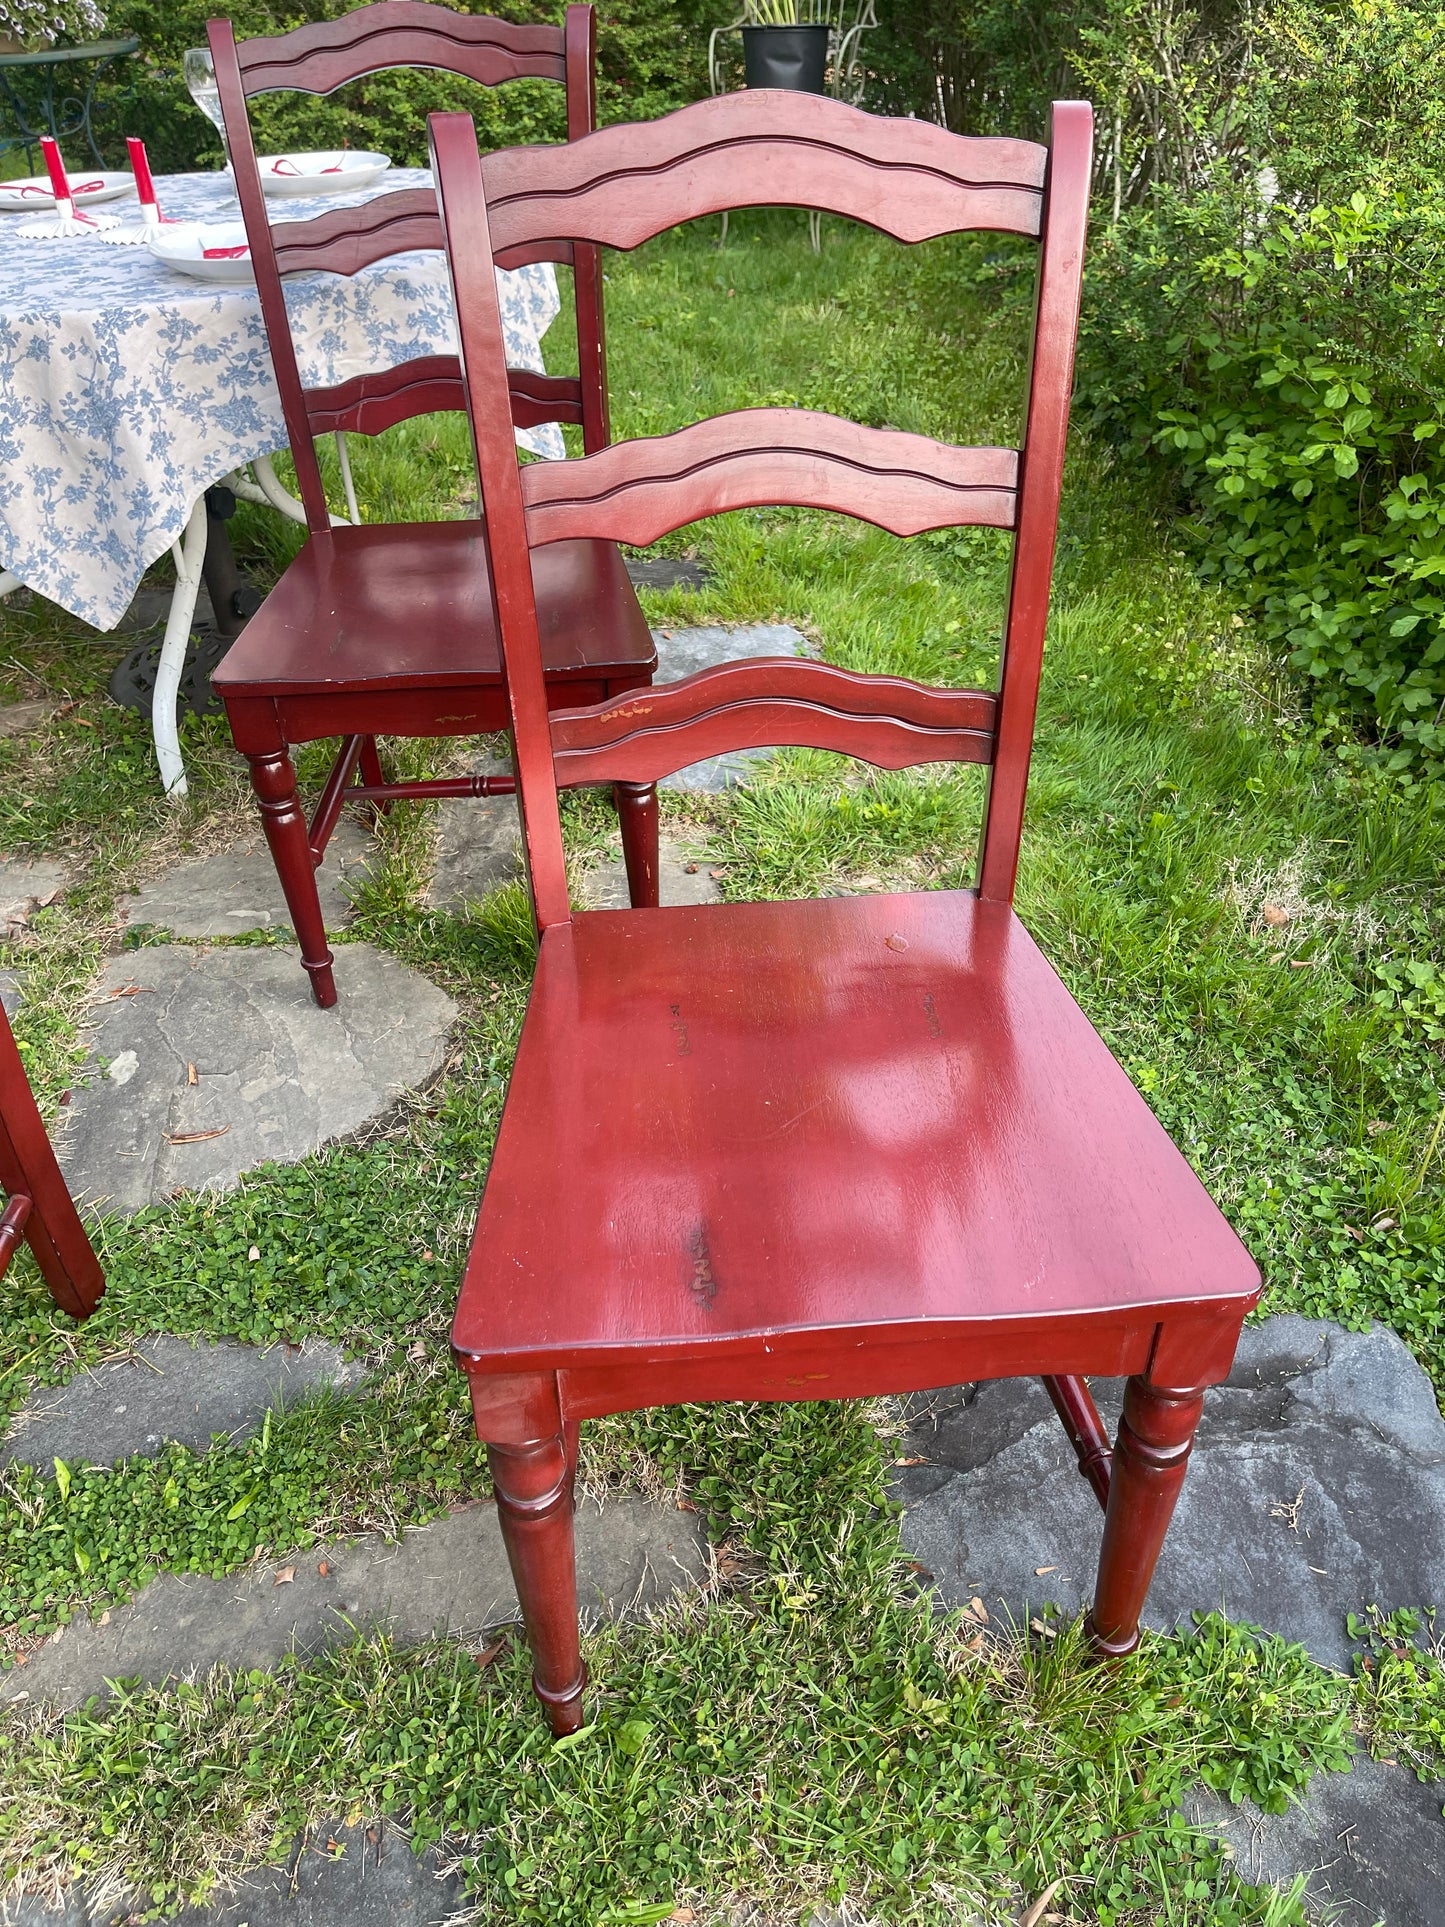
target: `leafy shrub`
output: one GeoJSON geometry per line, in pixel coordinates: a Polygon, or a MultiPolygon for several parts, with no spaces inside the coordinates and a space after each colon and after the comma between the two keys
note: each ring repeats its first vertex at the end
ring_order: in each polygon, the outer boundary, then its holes
{"type": "MultiPolygon", "coordinates": [[[[437,72],[396,71],[354,82],[325,99],[291,93],[262,96],[252,104],[259,148],[272,151],[348,144],[388,153],[398,164],[425,164],[427,114],[458,109],[473,112],[485,147],[563,138],[565,128],[562,89],[549,81],[517,81],[489,89],[437,72]]],[[[714,0],[613,0],[599,9],[599,117],[608,120],[652,118],[706,92],[706,39],[719,7],[714,0]]],[[[151,163],[159,172],[216,166],[222,158],[217,133],[194,106],[179,75],[185,49],[206,44],[205,20],[217,11],[211,0],[115,0],[106,11],[110,34],[139,36],[145,75],[133,98],[111,99],[110,126],[117,132],[138,132],[146,139],[151,163]]],[[[351,0],[237,0],[228,10],[239,38],[277,33],[310,21],[336,18],[352,10],[351,0]]],[[[497,4],[462,6],[459,10],[527,21],[561,21],[566,0],[497,0],[497,4]]],[[[123,75],[116,87],[130,87],[130,76],[123,75]]]]}

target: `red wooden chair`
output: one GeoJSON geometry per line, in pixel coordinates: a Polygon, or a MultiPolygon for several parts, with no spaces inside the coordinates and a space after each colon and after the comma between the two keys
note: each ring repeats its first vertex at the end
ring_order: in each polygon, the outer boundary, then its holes
{"type": "Polygon", "coordinates": [[[0,1277],[5,1273],[23,1237],[29,1245],[57,1305],[79,1320],[91,1314],[105,1289],[104,1275],[64,1181],[29,1084],[6,1014],[0,1008],[0,1184],[8,1200],[0,1220],[0,1277]]]}
{"type": "Polygon", "coordinates": [[[1060,491],[1090,177],[1091,110],[1077,101],[1054,107],[1051,144],[960,138],[921,122],[880,120],[825,98],[746,91],[554,150],[510,149],[481,161],[466,117],[431,121],[499,610],[540,956],[454,1326],[535,1659],[535,1687],[559,1733],[579,1725],[584,1682],[576,1620],[570,1483],[580,1420],[674,1401],[875,1395],[1021,1373],[1042,1374],[1106,1518],[1089,1633],[1100,1654],[1129,1653],[1208,1387],[1225,1377],[1260,1281],[1254,1263],[1012,911],[1060,491]],[[908,241],[973,226],[1038,237],[1041,261],[1023,448],[961,449],[790,408],[744,411],[558,465],[519,467],[504,437],[507,396],[489,249],[532,245],[559,232],[628,249],[669,225],[733,207],[781,204],[848,214],[908,241]],[[585,535],[641,543],[715,511],[781,502],[845,511],[902,535],[953,524],[1002,526],[1015,534],[999,689],[938,689],[794,659],[741,662],[617,700],[548,714],[532,576],[549,544],[585,535]],[[970,890],[575,914],[568,906],[557,785],[641,781],[729,748],[809,744],[896,769],[950,758],[991,768],[978,884],[970,890]],[[1123,1420],[1111,1455],[1085,1375],[1127,1374],[1123,1420]]]}
{"type": "MultiPolygon", "coordinates": [[[[236,44],[230,21],[212,19],[208,28],[227,136],[309,533],[307,542],[214,673],[236,746],[248,759],[266,833],[317,1002],[334,1005],[336,992],[314,871],[348,800],[386,808],[394,798],[497,794],[515,787],[510,776],[387,782],[376,747],[376,736],[446,737],[493,731],[508,726],[483,527],[479,519],[412,525],[332,526],[312,438],[332,430],[374,434],[413,416],[464,406],[456,356],[428,356],[323,389],[302,386],[281,283],[285,274],[323,270],[351,274],[391,254],[443,245],[433,191],[405,190],[272,229],[262,191],[246,105],[253,95],[282,88],[325,95],[353,78],[395,67],[437,67],[488,85],[530,75],[565,84],[569,138],[593,127],[595,24],[590,6],[570,6],[563,27],[514,24],[413,0],[380,0],[343,17],[236,44]],[[340,734],[342,749],[308,828],[299,803],[290,747],[340,734]]],[[[584,539],[556,545],[539,562],[536,588],[550,701],[576,705],[645,685],[656,667],[655,647],[615,543],[584,539]]],[[[499,256],[502,267],[547,259],[573,266],[580,374],[577,379],[510,373],[510,421],[521,428],[554,421],[580,424],[589,453],[609,441],[599,252],[561,237],[499,256]]],[[[616,789],[632,902],[657,902],[656,790],[643,784],[616,789]]]]}

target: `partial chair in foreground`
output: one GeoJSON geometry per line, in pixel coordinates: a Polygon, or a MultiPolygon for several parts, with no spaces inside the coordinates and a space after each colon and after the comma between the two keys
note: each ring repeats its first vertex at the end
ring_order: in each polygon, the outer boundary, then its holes
{"type": "Polygon", "coordinates": [[[57,1306],[79,1320],[90,1316],[105,1289],[104,1275],[66,1185],[34,1099],[7,1016],[0,1009],[0,1185],[7,1201],[0,1217],[0,1276],[4,1275],[22,1240],[28,1244],[57,1306]]]}
{"type": "MultiPolygon", "coordinates": [[[[400,66],[439,68],[489,86],[525,76],[564,84],[570,138],[594,126],[595,22],[591,6],[569,6],[564,26],[521,25],[412,0],[380,0],[341,17],[237,44],[229,20],[211,20],[208,30],[228,142],[309,533],[305,544],[213,675],[238,749],[247,757],[267,837],[317,1003],[332,1006],[337,994],[314,872],[345,804],[510,792],[510,776],[388,781],[376,737],[456,738],[507,727],[485,528],[480,518],[412,525],[332,526],[314,444],[316,436],[347,431],[371,436],[412,417],[464,406],[456,357],[428,356],[324,389],[303,387],[282,284],[287,273],[353,273],[394,254],[442,247],[440,219],[431,189],[404,190],[272,228],[257,166],[247,104],[256,95],[280,89],[327,95],[349,80],[400,66]],[[308,828],[298,797],[292,746],[339,735],[342,748],[308,828]]],[[[536,589],[549,701],[576,705],[644,686],[654,673],[657,652],[615,543],[583,539],[556,544],[538,561],[536,589]]],[[[514,430],[554,422],[579,424],[589,453],[607,445],[608,423],[601,280],[597,249],[559,236],[499,256],[501,268],[553,260],[573,267],[579,367],[577,379],[511,371],[505,441],[510,455],[514,430]]],[[[652,785],[623,786],[616,791],[632,903],[657,902],[657,804],[652,785]]]]}
{"type": "Polygon", "coordinates": [[[1012,910],[1059,502],[1090,178],[1091,112],[1082,102],[1055,105],[1050,143],[956,137],[923,122],[880,120],[826,99],[752,91],[701,103],[647,125],[614,127],[564,149],[500,151],[482,162],[464,115],[431,120],[499,614],[540,955],[454,1326],[534,1655],[536,1690],[559,1734],[583,1721],[571,1496],[579,1422],[606,1413],[689,1400],[851,1398],[1024,1373],[1043,1376],[1106,1519],[1089,1632],[1099,1654],[1129,1653],[1208,1388],[1225,1377],[1261,1281],[1249,1256],[1012,910]],[[563,464],[519,468],[506,442],[508,394],[490,252],[544,244],[559,233],[629,249],[670,225],[727,208],[782,204],[848,214],[908,241],[975,227],[1037,238],[1041,265],[1022,449],[963,448],[792,409],[747,410],[563,464]],[[798,660],[741,662],[624,699],[548,714],[534,577],[553,543],[583,539],[640,542],[724,509],[783,503],[847,512],[901,535],[962,524],[1011,529],[1014,555],[998,690],[937,689],[798,660]],[[729,748],[806,743],[893,768],[950,760],[988,765],[990,781],[976,889],[578,914],[568,905],[557,786],[604,781],[640,783],[729,748]],[[1086,1385],[1087,1374],[1127,1375],[1123,1418],[1112,1453],[1086,1385]]]}

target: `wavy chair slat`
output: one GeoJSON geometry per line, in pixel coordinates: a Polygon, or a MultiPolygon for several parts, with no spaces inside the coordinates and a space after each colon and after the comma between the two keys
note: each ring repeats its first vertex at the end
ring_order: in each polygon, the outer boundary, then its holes
{"type": "Polygon", "coordinates": [[[554,711],[550,722],[554,765],[559,783],[650,782],[708,757],[739,749],[787,745],[838,751],[885,768],[898,769],[936,761],[990,762],[997,704],[990,692],[933,688],[900,678],[859,674],[822,662],[761,658],[717,666],[685,679],[582,708],[554,711]]]}
{"type": "Polygon", "coordinates": [[[349,14],[330,21],[309,23],[284,34],[240,42],[237,48],[246,96],[287,89],[326,95],[352,79],[391,67],[443,68],[488,86],[523,77],[564,79],[563,29],[545,25],[520,25],[487,16],[469,16],[423,0],[387,0],[367,10],[367,18],[358,25],[349,14]]]}
{"type": "Polygon", "coordinates": [[[330,272],[351,276],[377,261],[412,250],[436,250],[442,247],[441,227],[434,192],[429,188],[399,189],[374,198],[362,206],[334,209],[304,220],[280,222],[272,226],[272,242],[278,271],[284,274],[303,272],[330,272]]]}
{"type": "Polygon", "coordinates": [[[826,414],[800,409],[754,409],[716,416],[664,436],[622,443],[565,464],[534,464],[522,474],[530,538],[535,544],[587,535],[643,545],[680,526],[720,512],[763,505],[797,504],[845,512],[902,536],[957,524],[1011,528],[1014,524],[1018,462],[1016,450],[949,446],[915,434],[867,427],[826,414]]]}
{"type": "Polygon", "coordinates": [[[758,90],[702,102],[649,123],[614,126],[566,148],[513,148],[492,153],[483,164],[493,246],[500,249],[565,237],[631,249],[668,227],[713,213],[755,206],[798,206],[849,216],[909,243],[969,228],[1038,235],[1048,150],[1029,141],[961,138],[924,123],[882,120],[827,97],[758,90]],[[787,133],[778,131],[778,102],[786,102],[787,133]]]}

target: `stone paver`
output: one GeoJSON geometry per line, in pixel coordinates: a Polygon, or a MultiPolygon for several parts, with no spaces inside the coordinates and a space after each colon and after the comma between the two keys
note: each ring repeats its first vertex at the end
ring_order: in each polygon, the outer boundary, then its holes
{"type": "Polygon", "coordinates": [[[1349,1773],[1317,1773],[1301,1801],[1281,1816],[1262,1815],[1249,1801],[1235,1808],[1220,1796],[1200,1790],[1185,1803],[1187,1814],[1229,1840],[1241,1875],[1251,1882],[1287,1885],[1297,1873],[1309,1874],[1309,1899],[1335,1927],[1434,1927],[1445,1918],[1445,1823],[1441,1817],[1445,1784],[1423,1784],[1405,1769],[1361,1755],[1349,1773]]]}
{"type": "Polygon", "coordinates": [[[447,801],[440,806],[438,858],[426,899],[430,905],[451,912],[458,912],[521,872],[519,816],[513,795],[447,801]]]}
{"type": "MultiPolygon", "coordinates": [[[[130,1604],[111,1609],[106,1624],[86,1618],[61,1629],[22,1666],[0,1675],[0,1701],[23,1698],[69,1707],[104,1689],[109,1678],[138,1676],[150,1682],[200,1675],[216,1664],[245,1668],[270,1666],[287,1651],[311,1652],[351,1638],[355,1627],[386,1623],[401,1643],[416,1643],[444,1630],[466,1635],[517,1616],[516,1599],[493,1504],[479,1501],[389,1544],[375,1534],[285,1557],[221,1580],[160,1574],[130,1604]],[[276,1573],[290,1566],[295,1578],[277,1585],[276,1573]]],[[[598,1506],[584,1501],[577,1511],[578,1588],[583,1612],[590,1617],[644,1609],[681,1587],[699,1582],[706,1569],[706,1546],[697,1516],[635,1498],[619,1498],[598,1506]]]]}
{"type": "MultiPolygon", "coordinates": [[[[1230,1384],[1209,1394],[1196,1450],[1151,1592],[1147,1623],[1162,1627],[1187,1622],[1193,1610],[1217,1608],[1303,1643],[1323,1664],[1349,1668],[1345,1614],[1371,1602],[1386,1610],[1445,1601],[1445,1428],[1429,1382],[1401,1340],[1381,1326],[1360,1334],[1292,1316],[1275,1318],[1245,1332],[1230,1384]]],[[[1101,1517],[1037,1381],[1003,1381],[966,1393],[931,1394],[921,1404],[907,1455],[929,1461],[898,1472],[904,1543],[952,1604],[980,1593],[991,1610],[1055,1600],[1074,1611],[1092,1595],[1101,1517]]],[[[1112,1432],[1121,1387],[1104,1381],[1094,1387],[1112,1432]]]]}
{"type": "Polygon", "coordinates": [[[54,700],[44,699],[36,701],[0,706],[0,739],[21,737],[36,733],[52,718],[58,706],[54,700]]]}
{"type": "Polygon", "coordinates": [[[65,869],[59,864],[45,859],[0,858],[0,936],[15,935],[26,926],[36,909],[53,903],[63,890],[66,879],[65,869]]]}
{"type": "Polygon", "coordinates": [[[8,970],[0,970],[0,1004],[7,1017],[13,1017],[24,999],[23,980],[15,973],[8,970]]]}
{"type": "MultiPolygon", "coordinates": [[[[434,1849],[416,1856],[404,1833],[380,1816],[350,1824],[339,1817],[294,1840],[283,1865],[260,1868],[242,1877],[228,1894],[205,1906],[186,1907],[170,1918],[180,1927],[442,1927],[466,1906],[460,1875],[442,1872],[434,1849]]],[[[59,1913],[36,1899],[0,1904],[0,1927],[122,1927],[145,1914],[144,1905],[129,1898],[103,1900],[72,1891],[59,1913]]]]}
{"type": "MultiPolygon", "coordinates": [[[[691,905],[720,902],[723,895],[718,882],[711,874],[707,859],[689,854],[678,842],[664,833],[659,839],[659,895],[662,906],[691,905]]],[[[588,872],[581,891],[584,907],[592,909],[627,909],[630,905],[625,865],[621,853],[588,872]]]]}
{"type": "Polygon", "coordinates": [[[108,1465],[135,1454],[153,1454],[172,1441],[203,1451],[218,1432],[239,1441],[258,1429],[266,1410],[291,1405],[311,1390],[354,1387],[364,1375],[360,1362],[347,1360],[339,1347],[316,1338],[299,1345],[253,1346],[229,1339],[194,1345],[185,1339],[163,1336],[138,1343],[126,1357],[85,1370],[60,1388],[39,1391],[20,1410],[0,1446],[0,1462],[14,1460],[48,1470],[56,1457],[72,1464],[108,1465]]]}
{"type": "MultiPolygon", "coordinates": [[[[258,829],[226,850],[180,864],[136,892],[124,907],[127,924],[154,926],[182,938],[226,937],[290,927],[289,913],[264,834],[258,829]]],[[[346,886],[356,887],[375,846],[365,829],[348,814],[337,825],[316,878],[327,929],[341,929],[354,913],[346,886]]]]}
{"type": "Polygon", "coordinates": [[[93,1008],[92,1064],[105,1067],[77,1084],[58,1151],[72,1189],[81,1198],[129,1211],[185,1188],[227,1188],[243,1172],[267,1160],[294,1161],[388,1110],[403,1092],[424,1082],[440,1064],[443,1041],[456,1013],[452,1001],[423,975],[364,942],[345,946],[337,956],[338,1005],[324,1012],[315,1005],[296,951],[288,946],[237,946],[208,950],[170,945],[147,947],[109,960],[93,1008]]]}

